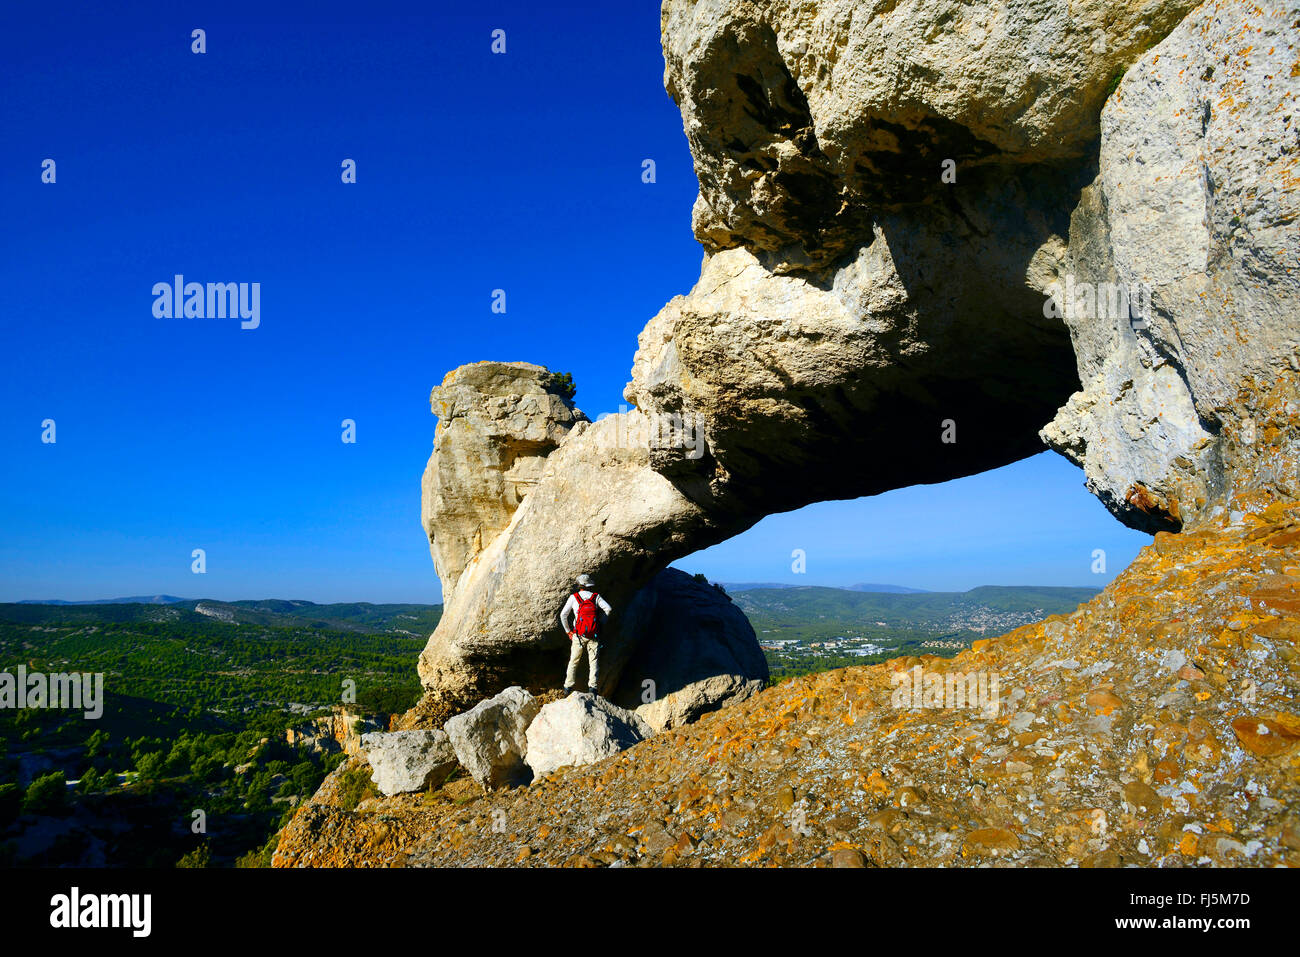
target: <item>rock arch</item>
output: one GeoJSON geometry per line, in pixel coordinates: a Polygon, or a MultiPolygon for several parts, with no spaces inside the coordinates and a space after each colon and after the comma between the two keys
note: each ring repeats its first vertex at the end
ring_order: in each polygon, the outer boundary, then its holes
{"type": "Polygon", "coordinates": [[[641,333],[626,394],[635,410],[592,423],[546,398],[545,454],[535,454],[526,495],[495,534],[483,536],[448,584],[444,616],[420,658],[420,677],[431,695],[463,701],[552,672],[565,639],[553,617],[575,575],[592,572],[617,606],[634,608],[636,594],[670,561],[738,533],[769,513],[987,470],[1051,446],[1082,465],[1088,485],[1122,522],[1151,531],[1200,522],[1252,497],[1297,497],[1300,357],[1300,190],[1296,189],[1294,2],[1272,9],[1171,0],[1090,7],[1045,0],[1018,22],[979,2],[951,17],[943,4],[667,0],[662,13],[667,89],[680,106],[700,185],[692,225],[707,254],[696,287],[668,303],[641,333]],[[1123,318],[1049,309],[1049,292],[1065,281],[1149,285],[1151,314],[1123,318]],[[656,437],[669,417],[705,424],[705,453],[656,437]],[[1257,37],[1249,56],[1221,52],[1247,33],[1257,37]],[[940,180],[942,159],[956,159],[957,183],[940,180]],[[956,423],[956,443],[941,441],[945,420],[956,423]]]}

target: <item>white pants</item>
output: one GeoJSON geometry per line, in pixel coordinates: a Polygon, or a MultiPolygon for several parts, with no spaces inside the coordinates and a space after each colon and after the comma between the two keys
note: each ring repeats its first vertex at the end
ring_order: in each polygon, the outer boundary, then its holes
{"type": "Polygon", "coordinates": [[[588,685],[589,689],[594,691],[597,687],[598,673],[599,644],[596,640],[577,637],[571,640],[571,652],[565,679],[565,689],[575,687],[577,670],[583,656],[584,647],[587,653],[589,674],[588,685]]]}

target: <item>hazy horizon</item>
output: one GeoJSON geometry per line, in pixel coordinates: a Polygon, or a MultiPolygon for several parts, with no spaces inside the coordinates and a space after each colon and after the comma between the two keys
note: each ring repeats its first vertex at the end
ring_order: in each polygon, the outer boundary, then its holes
{"type": "MultiPolygon", "coordinates": [[[[398,605],[406,604],[438,606],[442,602],[403,601],[389,601],[377,602],[359,598],[324,602],[293,596],[262,596],[254,598],[218,598],[208,595],[174,596],[167,595],[173,602],[208,601],[227,603],[277,601],[302,602],[315,605],[347,604],[398,605]]],[[[151,598],[164,597],[162,592],[151,595],[126,596],[92,599],[31,598],[0,602],[0,604],[91,605],[126,603],[133,598],[143,599],[140,603],[150,603],[151,598]]],[[[1001,587],[1084,588],[1100,590],[1101,586],[1089,583],[1081,583],[1070,585],[1046,585],[1035,582],[987,582],[969,589],[953,590],[941,590],[919,589],[907,592],[880,591],[881,594],[910,595],[928,595],[950,593],[962,593],[985,587],[1001,587]]],[[[783,588],[820,587],[847,590],[860,583],[830,584],[824,582],[762,583],[718,580],[717,584],[759,585],[783,588]]],[[[870,583],[884,585],[893,585],[899,583],[870,583]]]]}

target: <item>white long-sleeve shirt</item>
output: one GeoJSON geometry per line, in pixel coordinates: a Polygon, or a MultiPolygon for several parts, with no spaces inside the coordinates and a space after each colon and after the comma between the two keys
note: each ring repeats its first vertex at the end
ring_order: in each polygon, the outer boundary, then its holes
{"type": "Polygon", "coordinates": [[[581,596],[584,600],[595,594],[598,608],[607,616],[611,613],[612,607],[601,596],[589,589],[582,589],[575,594],[570,595],[560,614],[560,622],[566,634],[572,630],[579,606],[577,596],[581,596]]]}

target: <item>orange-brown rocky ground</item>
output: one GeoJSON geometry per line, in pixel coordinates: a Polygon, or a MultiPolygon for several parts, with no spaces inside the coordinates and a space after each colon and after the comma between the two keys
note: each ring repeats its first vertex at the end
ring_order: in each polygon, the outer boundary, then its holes
{"type": "Polygon", "coordinates": [[[484,795],[462,776],[435,793],[363,800],[353,811],[340,808],[337,784],[357,758],[337,771],[284,829],[275,858],[276,866],[718,866],[1237,865],[1300,866],[1300,707],[1296,700],[1300,653],[1300,505],[1277,504],[1232,524],[1160,536],[1107,589],[1070,616],[1057,616],[977,644],[952,660],[928,656],[798,678],[591,767],[564,769],[526,788],[484,795]],[[893,674],[919,665],[927,672],[998,675],[1000,711],[992,717],[966,707],[895,707],[893,674]]]}

